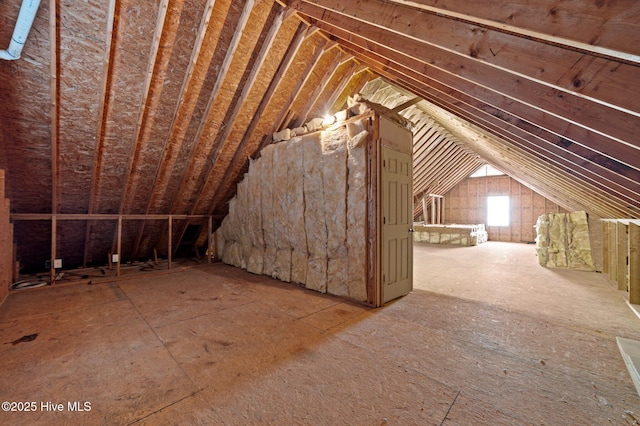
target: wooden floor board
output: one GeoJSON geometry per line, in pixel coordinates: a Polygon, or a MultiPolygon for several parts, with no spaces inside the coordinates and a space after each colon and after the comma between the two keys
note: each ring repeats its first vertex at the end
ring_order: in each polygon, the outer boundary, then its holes
{"type": "Polygon", "coordinates": [[[532,245],[489,242],[480,246],[450,248],[416,243],[414,267],[415,291],[377,310],[219,264],[127,279],[119,282],[11,292],[0,313],[0,401],[36,401],[37,412],[0,412],[0,424],[294,424],[298,425],[339,424],[503,425],[632,424],[640,415],[640,400],[617,346],[616,337],[640,341],[640,322],[621,294],[601,274],[544,269],[538,265],[532,245]],[[67,404],[76,400],[91,402],[91,411],[69,412],[67,404]],[[41,402],[64,403],[64,412],[42,411],[41,402]]]}

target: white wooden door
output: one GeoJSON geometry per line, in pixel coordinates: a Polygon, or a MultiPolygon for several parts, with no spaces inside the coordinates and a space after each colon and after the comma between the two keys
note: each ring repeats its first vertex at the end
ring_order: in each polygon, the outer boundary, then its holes
{"type": "Polygon", "coordinates": [[[382,264],[383,284],[382,299],[384,303],[409,293],[412,289],[413,253],[413,242],[411,230],[413,223],[412,188],[412,156],[383,146],[382,197],[383,212],[382,249],[382,264]]]}

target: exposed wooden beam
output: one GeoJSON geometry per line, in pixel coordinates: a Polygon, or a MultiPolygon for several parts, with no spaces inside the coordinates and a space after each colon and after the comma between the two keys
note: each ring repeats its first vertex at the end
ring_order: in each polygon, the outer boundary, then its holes
{"type": "Polygon", "coordinates": [[[56,216],[52,214],[51,221],[51,238],[50,245],[51,249],[50,266],[50,271],[49,269],[50,277],[50,282],[52,286],[55,282],[56,272],[54,263],[57,256],[57,223],[56,216]]]}
{"type": "MultiPolygon", "coordinates": [[[[58,4],[57,0],[49,0],[49,26],[50,48],[50,92],[51,100],[50,104],[51,126],[51,180],[52,184],[51,191],[51,210],[54,215],[58,210],[59,174],[59,107],[57,100],[59,92],[59,72],[58,47],[59,33],[57,24],[58,4]]],[[[51,236],[50,275],[50,284],[54,285],[56,273],[54,263],[56,257],[57,243],[57,237],[55,216],[51,222],[51,236]]]]}
{"type": "MultiPolygon", "coordinates": [[[[268,135],[270,137],[266,137],[252,156],[254,158],[261,149],[272,140],[271,135],[281,127],[291,107],[299,95],[300,91],[311,75],[311,71],[315,68],[325,50],[327,43],[326,39],[321,39],[316,48],[312,58],[306,63],[306,66],[291,93],[285,105],[277,119],[275,120],[272,128],[268,135]]],[[[305,40],[311,40],[307,33],[305,40]]]]}
{"type": "Polygon", "coordinates": [[[146,76],[143,92],[139,108],[135,131],[131,145],[124,190],[119,209],[119,213],[122,214],[126,203],[132,190],[129,185],[131,178],[133,165],[138,152],[138,147],[147,109],[147,102],[152,81],[154,77],[154,70],[159,49],[166,18],[169,0],[162,0],[159,5],[159,9],[156,20],[155,31],[148,58],[146,76]]]}
{"type": "Polygon", "coordinates": [[[324,104],[323,109],[329,113],[335,112],[330,109],[335,103],[339,96],[341,96],[347,86],[355,75],[365,69],[366,69],[366,66],[360,64],[353,59],[349,69],[345,72],[344,72],[343,76],[333,91],[328,100],[324,104]]]}
{"type": "Polygon", "coordinates": [[[606,205],[618,207],[616,215],[625,215],[621,211],[628,210],[628,205],[620,203],[617,199],[611,197],[606,190],[594,187],[575,179],[574,174],[553,168],[547,161],[534,158],[529,155],[525,155],[517,148],[505,148],[491,138],[487,139],[481,138],[485,142],[491,142],[491,146],[486,144],[482,145],[470,144],[483,158],[491,158],[494,164],[523,184],[559,204],[569,210],[575,210],[582,209],[593,212],[600,211],[599,215],[612,215],[613,210],[609,209],[607,214],[601,210],[606,205]],[[570,197],[575,201],[568,201],[570,197]],[[575,200],[580,201],[577,205],[575,200]]]}
{"type": "MultiPolygon", "coordinates": [[[[204,11],[198,30],[194,46],[193,47],[188,67],[183,80],[178,98],[178,102],[172,118],[169,132],[169,136],[165,141],[165,148],[163,151],[162,156],[157,166],[153,183],[151,188],[156,188],[159,180],[161,168],[167,165],[168,148],[167,147],[171,141],[175,131],[178,114],[184,106],[186,95],[194,74],[209,25],[210,20],[216,1],[217,0],[207,0],[204,11]]],[[[145,228],[144,222],[138,230],[132,252],[132,257],[136,257],[140,247],[145,228]]],[[[152,195],[153,191],[150,191],[145,212],[147,215],[151,212],[153,198],[152,195]]]]}
{"type": "Polygon", "coordinates": [[[248,143],[252,138],[261,117],[268,106],[286,74],[289,70],[303,43],[306,38],[306,25],[301,22],[287,50],[285,55],[280,62],[279,66],[268,87],[249,125],[233,158],[222,179],[209,210],[211,215],[217,209],[223,197],[224,188],[225,188],[238,178],[236,170],[240,161],[247,161],[244,157],[244,152],[248,143]]]}
{"type": "Polygon", "coordinates": [[[493,0],[478,0],[471,2],[464,0],[447,0],[446,8],[438,7],[438,0],[389,0],[390,2],[404,5],[437,15],[522,37],[577,50],[585,53],[640,64],[640,38],[637,31],[629,26],[627,17],[634,10],[639,13],[637,2],[633,1],[605,3],[594,7],[593,3],[584,0],[564,3],[560,5],[550,0],[518,0],[507,3],[493,0]],[[579,26],[580,31],[574,30],[579,26]]]}
{"type": "MultiPolygon", "coordinates": [[[[362,57],[363,53],[368,56],[374,55],[387,55],[382,59],[375,59],[379,61],[386,61],[388,66],[397,69],[415,81],[415,86],[420,86],[427,91],[437,88],[439,93],[454,97],[467,99],[467,102],[477,102],[478,107],[486,109],[488,105],[485,101],[471,96],[463,90],[456,91],[452,90],[451,85],[447,85],[427,77],[428,71],[417,71],[421,66],[419,62],[411,59],[406,59],[406,64],[402,64],[402,58],[396,58],[392,61],[386,57],[393,57],[394,53],[385,47],[370,43],[366,46],[372,51],[366,51],[349,41],[342,42],[362,57]]],[[[491,114],[501,119],[512,117],[511,123],[528,133],[532,129],[539,133],[543,132],[558,140],[556,146],[565,149],[570,146],[573,151],[577,150],[574,144],[584,149],[594,150],[595,154],[581,154],[583,160],[594,162],[606,168],[611,168],[611,159],[618,162],[617,157],[631,159],[637,155],[637,149],[628,149],[624,146],[618,146],[623,152],[616,153],[616,157],[605,159],[601,151],[587,145],[583,142],[576,143],[547,130],[534,127],[528,122],[508,111],[509,105],[513,103],[504,98],[504,106],[500,109],[494,105],[490,107],[491,114]]],[[[616,170],[609,170],[619,174],[625,179],[630,179],[634,182],[639,181],[628,175],[635,171],[627,165],[620,163],[616,170]]],[[[557,133],[569,129],[578,129],[570,124],[562,123],[552,116],[548,116],[548,122],[557,123],[557,133]]],[[[583,138],[598,139],[599,142],[597,148],[607,150],[609,146],[617,145],[603,139],[600,143],[597,135],[584,133],[583,138]]],[[[350,39],[357,39],[358,36],[351,34],[342,34],[341,36],[350,39]]],[[[473,86],[468,86],[470,91],[474,90],[473,86]]],[[[380,65],[372,64],[376,66],[380,69],[380,65]]],[[[467,89],[466,85],[460,89],[467,89]]],[[[542,122],[542,116],[538,121],[542,122]]],[[[539,115],[532,112],[533,115],[539,115]]]]}
{"type": "MultiPolygon", "coordinates": [[[[88,213],[92,213],[96,200],[98,180],[100,173],[102,163],[104,130],[106,126],[106,118],[105,113],[108,107],[109,95],[109,85],[113,71],[113,65],[111,58],[114,48],[114,28],[117,4],[118,0],[109,0],[106,32],[105,41],[105,51],[102,66],[102,77],[100,99],[100,103],[98,109],[98,113],[94,161],[92,169],[92,181],[89,196],[89,200],[88,213]]],[[[90,237],[91,223],[87,222],[86,226],[84,247],[83,266],[86,267],[90,248],[89,245],[90,237]]]]}
{"type": "MultiPolygon", "coordinates": [[[[541,129],[536,129],[531,126],[525,130],[518,128],[514,123],[522,125],[523,121],[515,119],[511,123],[508,112],[500,112],[499,117],[506,122],[499,122],[498,118],[482,109],[483,104],[478,104],[476,100],[460,93],[454,98],[445,91],[434,90],[438,85],[417,87],[420,82],[410,83],[405,82],[401,84],[433,103],[469,121],[510,142],[522,147],[542,159],[550,161],[565,170],[572,169],[572,174],[576,174],[613,194],[617,194],[632,204],[637,204],[640,192],[634,192],[633,188],[640,188],[638,181],[630,179],[630,173],[635,173],[634,169],[628,169],[612,160],[607,159],[605,163],[609,168],[592,161],[599,158],[597,154],[589,153],[573,144],[565,148],[562,137],[554,143],[558,137],[547,133],[541,129]],[[470,112],[464,108],[468,104],[474,110],[470,112]],[[614,170],[621,170],[626,173],[622,175],[614,170]]],[[[406,70],[404,75],[408,77],[414,71],[406,70]]]]}
{"type": "MultiPolygon", "coordinates": [[[[260,72],[269,55],[277,36],[284,21],[285,11],[281,10],[278,14],[269,28],[252,69],[243,86],[242,91],[226,123],[224,128],[216,137],[216,147],[211,157],[211,161],[205,173],[205,177],[204,182],[208,181],[216,163],[219,159],[219,154],[223,149],[229,138],[230,133],[233,128],[239,113],[243,107],[257,81],[260,72]]],[[[192,207],[192,213],[196,210],[202,198],[202,192],[206,185],[202,185],[197,200],[192,207]]],[[[234,152],[238,151],[237,147],[234,152]]],[[[240,145],[243,145],[241,140],[240,145]]]]}
{"type": "Polygon", "coordinates": [[[299,127],[308,121],[308,116],[312,110],[313,107],[335,74],[339,67],[342,59],[343,53],[339,52],[334,59],[328,69],[329,72],[326,72],[323,76],[320,82],[309,97],[307,102],[304,106],[301,111],[300,117],[292,127],[299,127]]]}
{"type": "Polygon", "coordinates": [[[632,222],[629,225],[629,299],[629,303],[640,305],[640,225],[632,222]]]}
{"type": "Polygon", "coordinates": [[[116,252],[117,256],[116,273],[116,277],[120,276],[121,265],[122,261],[122,223],[123,219],[122,215],[118,215],[117,223],[116,242],[116,252]]]}
{"type": "MultiPolygon", "coordinates": [[[[235,55],[248,23],[255,4],[255,0],[247,0],[244,5],[241,13],[236,24],[235,31],[227,50],[223,61],[218,72],[215,84],[209,96],[204,112],[201,117],[199,125],[194,137],[195,142],[194,147],[200,142],[206,127],[215,101],[218,96],[231,67],[235,55]]],[[[190,170],[185,168],[178,186],[178,190],[174,195],[170,204],[173,214],[178,203],[176,202],[188,179],[190,170]]],[[[179,244],[176,244],[173,249],[177,251],[179,244]]],[[[182,238],[183,232],[180,232],[179,238],[182,238]]],[[[186,230],[187,224],[182,228],[186,230]]],[[[203,183],[200,188],[204,187],[203,183]]]]}
{"type": "MultiPolygon", "coordinates": [[[[128,163],[123,192],[118,210],[119,214],[123,214],[125,206],[129,204],[132,191],[132,172],[135,161],[139,154],[139,149],[141,134],[147,111],[147,103],[150,89],[154,75],[154,70],[159,49],[166,18],[169,0],[162,0],[159,5],[159,8],[156,20],[155,31],[148,58],[146,76],[141,101],[139,107],[135,130],[132,142],[130,146],[129,163],[128,163]]],[[[113,237],[112,247],[115,247],[121,243],[121,221],[119,221],[118,233],[113,237]]],[[[117,274],[119,274],[120,258],[117,267],[117,274]]],[[[118,255],[120,256],[120,251],[118,248],[118,255]]]]}
{"type": "Polygon", "coordinates": [[[414,97],[414,98],[407,101],[397,106],[390,110],[388,114],[396,114],[408,108],[413,105],[414,105],[422,100],[420,97],[414,97]]]}
{"type": "MultiPolygon", "coordinates": [[[[207,219],[211,215],[192,215],[146,214],[60,214],[36,213],[12,213],[10,217],[12,221],[50,221],[54,217],[59,221],[100,221],[104,220],[111,221],[117,220],[121,217],[125,220],[139,220],[143,221],[150,220],[165,220],[171,217],[177,220],[196,219],[207,219]]],[[[220,219],[224,217],[220,215],[213,215],[213,218],[220,219]]]]}
{"type": "Polygon", "coordinates": [[[570,186],[566,182],[572,179],[557,170],[552,171],[550,167],[540,162],[535,162],[529,157],[521,155],[514,147],[507,151],[501,148],[502,144],[479,132],[475,132],[472,125],[455,120],[450,120],[454,117],[443,110],[434,107],[430,109],[429,113],[458,138],[471,146],[484,157],[492,158],[499,167],[521,183],[569,210],[584,210],[597,213],[601,216],[607,216],[612,212],[614,217],[621,214],[620,210],[616,212],[604,203],[593,202],[587,205],[586,200],[592,200],[593,196],[597,192],[592,189],[579,190],[575,182],[570,186]]]}
{"type": "MultiPolygon", "coordinates": [[[[242,91],[229,116],[224,128],[218,133],[214,144],[215,148],[211,154],[206,170],[203,174],[204,178],[202,185],[197,189],[198,193],[195,202],[191,205],[190,213],[193,214],[198,208],[202,201],[204,190],[213,172],[214,167],[219,160],[219,156],[228,140],[230,133],[233,128],[238,116],[255,85],[265,62],[267,59],[282,25],[284,18],[287,14],[285,10],[281,9],[271,24],[260,49],[256,60],[251,71],[243,85],[242,91]]],[[[186,222],[177,233],[178,238],[177,250],[187,228],[186,222]]],[[[233,155],[241,150],[237,146],[233,155]]],[[[220,185],[215,192],[219,193],[220,185]]],[[[229,165],[227,165],[227,170],[229,169],[229,165]]]]}
{"type": "Polygon", "coordinates": [[[195,136],[196,141],[200,139],[204,130],[214,102],[225,80],[230,68],[238,46],[243,35],[253,8],[255,0],[248,0],[245,4],[240,18],[238,22],[231,42],[228,48],[226,55],[219,71],[215,86],[212,91],[205,111],[195,136]]]}
{"type": "MultiPolygon", "coordinates": [[[[387,57],[419,72],[431,79],[461,92],[465,92],[499,109],[510,111],[522,119],[561,135],[573,143],[581,143],[619,160],[634,159],[640,165],[640,148],[632,143],[640,125],[640,121],[626,111],[613,109],[606,105],[591,101],[573,92],[569,93],[510,72],[506,69],[491,68],[488,64],[449,51],[412,38],[405,37],[359,20],[300,1],[300,8],[313,19],[323,20],[324,26],[319,22],[315,24],[333,35],[348,40],[357,40],[360,46],[372,49],[372,44],[378,49],[385,49],[387,57]],[[350,30],[346,36],[339,26],[350,30]]],[[[624,87],[618,87],[613,93],[624,93],[624,87]]]]}
{"type": "MultiPolygon", "coordinates": [[[[589,212],[589,208],[585,208],[585,200],[592,200],[594,204],[593,209],[599,216],[624,215],[624,206],[621,206],[621,210],[617,210],[607,207],[612,202],[599,202],[600,199],[606,199],[606,192],[595,191],[592,187],[574,182],[570,184],[565,183],[572,181],[571,177],[557,171],[551,172],[548,166],[541,167],[541,163],[532,162],[531,158],[521,156],[514,148],[507,151],[497,147],[501,144],[492,142],[495,146],[489,149],[493,151],[485,151],[489,145],[473,145],[475,150],[485,158],[489,157],[493,159],[495,164],[518,180],[526,186],[543,195],[568,209],[585,209],[589,212]],[[506,156],[517,157],[515,160],[519,166],[515,167],[512,164],[513,158],[505,163],[506,156]],[[565,194],[572,194],[576,197],[573,201],[569,201],[565,194]],[[582,204],[574,202],[576,199],[582,199],[582,204]],[[529,181],[522,181],[522,175],[529,181]],[[542,187],[539,185],[531,182],[543,183],[542,187]]],[[[492,141],[491,137],[481,136],[485,142],[492,141]]],[[[437,114],[430,114],[437,118],[437,114]]],[[[453,124],[458,123],[455,119],[453,124]]]]}
{"type": "MultiPolygon", "coordinates": [[[[526,89],[525,80],[547,86],[565,94],[563,101],[565,108],[573,101],[569,95],[584,97],[592,101],[604,103],[611,108],[618,108],[640,114],[640,102],[625,97],[624,82],[634,78],[638,73],[637,66],[599,58],[588,59],[589,55],[554,45],[550,45],[512,34],[499,32],[472,24],[382,0],[366,0],[359,2],[344,2],[340,0],[305,0],[292,5],[303,14],[311,8],[312,17],[327,22],[340,22],[340,26],[352,32],[358,32],[369,26],[375,27],[385,35],[379,41],[400,35],[404,40],[419,41],[421,49],[412,51],[416,57],[428,58],[434,64],[445,69],[452,65],[459,74],[486,86],[486,78],[495,72],[495,83],[505,83],[510,80],[520,80],[519,88],[526,89]],[[606,94],[597,89],[597,85],[610,87],[606,94]],[[544,64],[539,62],[541,57],[545,58],[544,64]]],[[[640,88],[632,88],[630,95],[640,95],[640,88]]],[[[505,85],[503,91],[506,95],[512,91],[505,85]]]]}

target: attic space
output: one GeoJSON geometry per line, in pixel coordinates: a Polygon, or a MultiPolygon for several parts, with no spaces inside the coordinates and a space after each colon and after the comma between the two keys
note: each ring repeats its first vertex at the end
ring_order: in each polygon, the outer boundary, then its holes
{"type": "Polygon", "coordinates": [[[2,424],[100,423],[287,424],[560,424],[639,423],[640,413],[640,132],[640,1],[545,0],[416,0],[0,0],[0,380],[9,411],[0,412],[2,424]],[[34,401],[36,413],[17,413],[19,401],[34,401]]]}

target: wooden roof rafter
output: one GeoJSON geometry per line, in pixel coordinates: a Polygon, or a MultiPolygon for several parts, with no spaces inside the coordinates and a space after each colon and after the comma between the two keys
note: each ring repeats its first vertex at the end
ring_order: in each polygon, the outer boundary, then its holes
{"type": "MultiPolygon", "coordinates": [[[[133,167],[140,154],[139,150],[141,134],[147,112],[147,106],[149,93],[154,75],[154,69],[155,67],[166,18],[169,0],[162,0],[159,5],[159,11],[157,15],[157,20],[150,54],[148,59],[146,77],[141,101],[139,106],[138,117],[133,137],[125,181],[124,191],[120,201],[120,205],[118,210],[119,214],[123,214],[125,207],[130,203],[130,199],[132,192],[132,183],[131,183],[133,167]]],[[[116,252],[116,246],[120,241],[119,235],[113,235],[112,252],[116,252]]],[[[121,253],[118,248],[117,253],[121,253]]]]}
{"type": "MultiPolygon", "coordinates": [[[[247,161],[243,154],[247,145],[254,134],[256,128],[259,120],[265,110],[268,106],[290,67],[302,44],[306,38],[306,24],[301,22],[287,50],[287,52],[280,62],[277,70],[267,89],[238,147],[220,183],[219,188],[227,188],[238,180],[237,167],[241,161],[247,161]]],[[[209,210],[210,214],[216,211],[223,199],[225,198],[224,189],[216,192],[209,210]]]]}
{"type": "MultiPolygon", "coordinates": [[[[438,99],[431,99],[429,100],[435,104],[433,105],[438,105],[446,110],[449,109],[445,106],[440,105],[440,103],[438,99]]],[[[627,204],[627,206],[633,206],[634,204],[637,205],[637,199],[631,198],[627,198],[627,200],[632,204],[627,204]]],[[[611,187],[603,186],[597,182],[595,182],[598,188],[605,190],[611,191],[611,187]]],[[[414,88],[414,92],[419,93],[420,93],[420,89],[414,88]]],[[[405,84],[403,85],[407,86],[407,82],[400,81],[400,84],[405,84]]],[[[455,114],[456,112],[454,107],[451,112],[455,114]]],[[[576,179],[572,177],[568,177],[569,180],[574,180],[576,179]]],[[[394,77],[393,75],[392,75],[387,76],[390,77],[393,81],[394,77]]],[[[582,187],[582,184],[578,183],[575,184],[582,187]]],[[[425,99],[429,99],[428,95],[425,99]]],[[[457,116],[461,116],[458,112],[457,116]]],[[[572,173],[575,174],[575,172],[572,173]]]]}
{"type": "MultiPolygon", "coordinates": [[[[590,102],[574,93],[561,92],[532,80],[526,80],[515,74],[511,76],[506,70],[490,69],[488,65],[469,57],[461,56],[385,30],[365,22],[355,20],[345,15],[303,2],[297,2],[303,13],[308,14],[317,26],[339,39],[343,46],[351,45],[380,54],[388,60],[421,74],[424,84],[434,81],[474,97],[481,101],[498,109],[510,112],[521,119],[558,134],[574,143],[582,144],[603,154],[620,160],[639,155],[638,148],[624,140],[633,140],[634,127],[640,127],[640,120],[630,120],[629,114],[618,110],[613,110],[601,104],[590,102]],[[594,125],[600,125],[600,129],[594,130],[594,125]]],[[[622,87],[617,91],[625,93],[622,87]]]]}
{"type": "MultiPolygon", "coordinates": [[[[115,36],[114,27],[116,23],[116,6],[117,0],[109,0],[107,18],[107,25],[105,33],[105,51],[102,66],[102,78],[100,92],[98,111],[96,142],[96,149],[92,169],[92,176],[90,190],[88,197],[88,208],[87,213],[93,213],[97,191],[98,179],[102,162],[102,152],[101,147],[103,143],[104,133],[106,125],[106,111],[109,99],[109,83],[112,77],[113,71],[112,53],[115,46],[114,39],[115,36]]],[[[90,238],[91,222],[87,221],[85,228],[85,237],[83,247],[83,266],[86,267],[90,249],[90,238]]]]}
{"type": "MultiPolygon", "coordinates": [[[[216,137],[215,149],[210,157],[211,161],[204,173],[204,183],[199,189],[196,200],[192,205],[190,212],[191,215],[198,209],[203,201],[203,196],[206,186],[206,182],[210,181],[216,163],[219,159],[219,155],[228,139],[240,111],[253,88],[260,71],[268,57],[272,47],[280,30],[281,26],[286,19],[292,19],[293,15],[279,5],[280,10],[277,13],[275,18],[269,28],[247,80],[243,86],[238,102],[234,105],[233,109],[225,126],[216,137]]],[[[179,231],[178,243],[176,246],[176,251],[187,227],[186,222],[179,231]]],[[[234,151],[235,153],[242,151],[241,147],[247,143],[243,138],[234,151]]],[[[226,167],[229,171],[234,162],[233,158],[226,167]]],[[[219,182],[214,192],[219,193],[221,181],[219,182]]]]}
{"type": "Polygon", "coordinates": [[[437,6],[438,2],[433,0],[389,0],[390,2],[412,7],[439,16],[443,16],[494,30],[516,35],[557,46],[561,46],[585,53],[636,64],[640,64],[640,43],[633,43],[634,36],[638,41],[638,36],[628,29],[626,25],[621,28],[622,17],[629,12],[629,3],[624,1],[608,5],[608,15],[603,15],[600,9],[601,5],[594,7],[584,1],[560,6],[546,1],[537,1],[535,5],[530,1],[523,0],[513,1],[507,4],[485,0],[470,2],[463,0],[448,1],[445,8],[437,6]],[[557,19],[557,15],[564,15],[564,19],[580,16],[579,20],[588,20],[589,24],[581,26],[581,31],[577,31],[561,19],[557,19]],[[618,34],[614,34],[603,40],[600,29],[606,25],[618,28],[618,34]],[[519,25],[512,24],[517,21],[519,25]]]}
{"type": "MultiPolygon", "coordinates": [[[[585,161],[594,163],[599,167],[604,167],[610,179],[623,187],[638,185],[638,181],[632,179],[629,181],[626,174],[636,174],[638,170],[628,167],[615,158],[604,160],[601,156],[605,154],[594,150],[595,154],[587,156],[582,153],[582,160],[575,164],[581,164],[585,161]],[[611,160],[620,164],[614,169],[610,168],[611,160]]],[[[405,73],[405,77],[400,78],[399,82],[406,87],[412,87],[414,92],[422,95],[425,99],[429,99],[430,95],[425,95],[426,91],[430,91],[439,86],[438,83],[430,83],[430,85],[424,85],[423,74],[419,74],[416,70],[405,67],[397,63],[389,64],[387,77],[393,74],[400,73],[399,68],[405,73]],[[416,81],[410,83],[406,82],[408,78],[416,81]]],[[[352,46],[347,42],[343,42],[345,47],[353,53],[358,55],[380,71],[380,67],[387,68],[387,66],[373,63],[368,59],[369,53],[356,46],[352,46]]],[[[566,149],[567,144],[563,142],[566,138],[560,138],[544,128],[539,130],[559,139],[559,143],[553,144],[562,150],[566,150],[568,155],[573,152],[566,149]]],[[[527,134],[532,125],[519,118],[516,118],[517,126],[527,134]]],[[[443,89],[448,92],[439,92],[439,94],[435,95],[434,102],[439,102],[443,95],[448,96],[449,89],[443,89]]],[[[627,154],[627,159],[632,159],[637,155],[636,150],[631,150],[627,154]]],[[[500,119],[512,115],[505,110],[500,113],[500,119]]],[[[465,93],[459,92],[456,96],[464,98],[469,96],[465,93]]],[[[592,150],[594,149],[580,143],[580,146],[592,150]]],[[[457,99],[452,102],[458,105],[461,100],[457,99]]],[[[541,135],[533,135],[539,139],[541,135]]],[[[386,60],[381,58],[373,61],[386,60]]],[[[572,147],[572,142],[567,145],[572,147]]],[[[565,127],[571,125],[565,123],[565,127]]],[[[493,110],[495,106],[489,107],[493,110]]],[[[468,119],[464,114],[462,116],[468,119]]]]}
{"type": "MultiPolygon", "coordinates": [[[[574,151],[564,150],[555,144],[551,144],[539,134],[526,133],[510,123],[496,123],[493,116],[483,117],[473,113],[469,114],[468,110],[464,109],[465,103],[457,100],[452,100],[448,103],[444,102],[449,96],[441,93],[435,96],[424,95],[427,100],[456,115],[470,120],[474,124],[531,153],[538,158],[547,160],[563,169],[569,166],[573,167],[572,172],[600,187],[605,188],[627,199],[632,203],[640,197],[640,191],[633,192],[633,188],[640,187],[640,182],[630,179],[626,176],[621,177],[629,180],[625,186],[619,184],[620,180],[616,181],[611,179],[612,171],[599,164],[588,160],[588,157],[581,157],[574,151]],[[569,161],[572,157],[576,157],[573,162],[569,161]]],[[[420,88],[415,90],[420,93],[420,88]]]]}
{"type": "MultiPolygon", "coordinates": [[[[184,106],[186,95],[191,85],[205,39],[209,24],[216,0],[207,0],[201,20],[197,31],[188,66],[183,79],[176,104],[169,127],[169,134],[165,140],[161,158],[157,165],[151,188],[156,188],[159,182],[161,167],[167,164],[169,152],[167,148],[172,140],[179,112],[184,106]]],[[[139,226],[132,251],[132,257],[136,258],[138,254],[144,233],[146,223],[142,222],[139,226]]],[[[149,191],[146,205],[144,211],[146,215],[150,215],[152,207],[153,191],[149,191]]]]}

